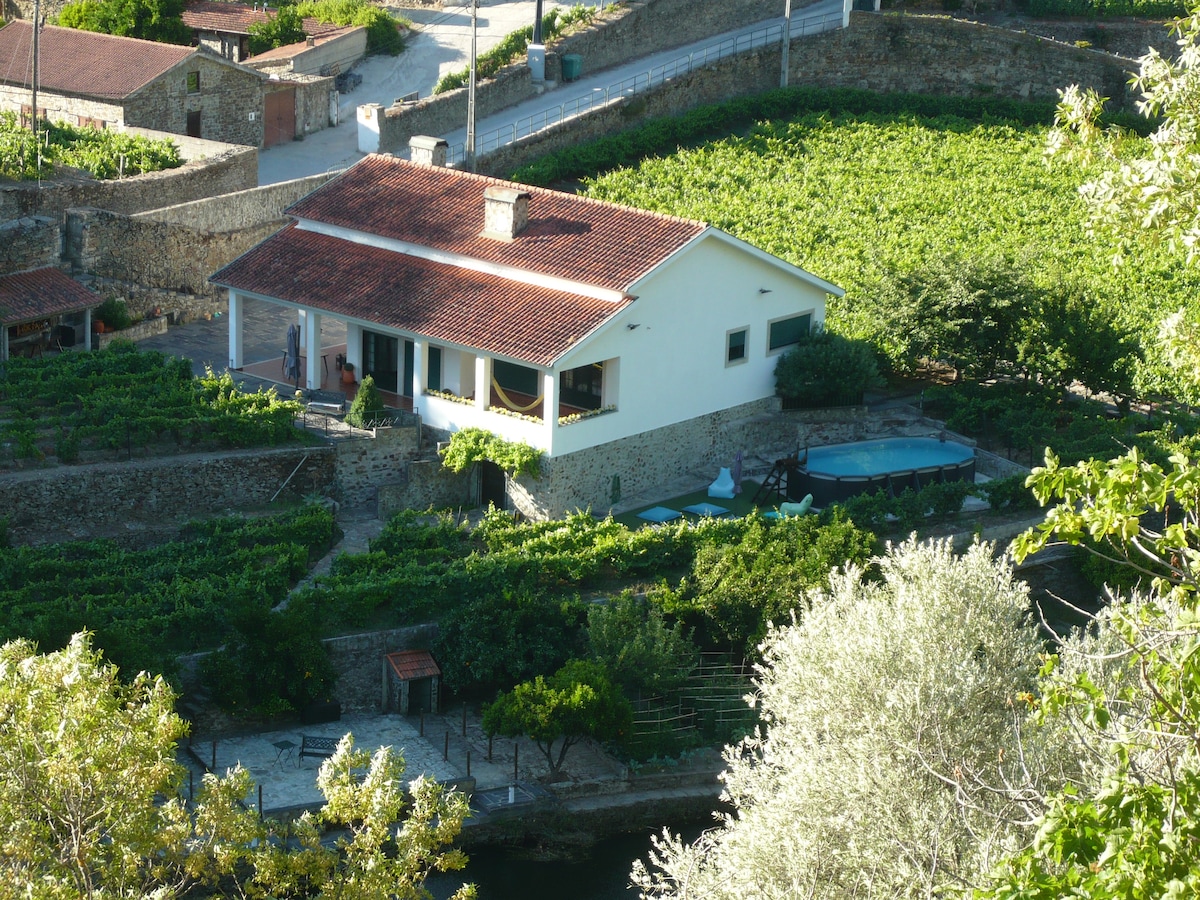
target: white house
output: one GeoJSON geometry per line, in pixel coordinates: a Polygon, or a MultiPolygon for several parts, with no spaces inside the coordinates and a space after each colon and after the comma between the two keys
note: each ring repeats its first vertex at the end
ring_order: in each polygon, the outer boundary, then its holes
{"type": "MultiPolygon", "coordinates": [[[[230,368],[240,368],[243,303],[249,297],[301,310],[308,347],[319,347],[322,316],[345,320],[349,361],[383,388],[410,397],[425,426],[450,432],[473,425],[544,449],[548,459],[541,480],[509,485],[509,499],[531,515],[557,514],[576,507],[608,508],[616,475],[627,494],[730,455],[740,448],[729,425],[774,408],[774,368],[778,357],[824,317],[827,294],[842,295],[840,288],[708,225],[437,166],[445,143],[416,138],[413,161],[371,155],[290,208],[292,223],[211,277],[230,294],[230,368]]],[[[308,386],[320,385],[320,353],[307,353],[308,386]]]]}

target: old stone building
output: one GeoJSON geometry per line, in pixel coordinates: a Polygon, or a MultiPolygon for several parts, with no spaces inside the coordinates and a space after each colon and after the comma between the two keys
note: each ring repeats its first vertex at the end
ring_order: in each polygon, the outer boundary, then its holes
{"type": "MultiPolygon", "coordinates": [[[[42,115],[53,120],[98,127],[132,126],[255,147],[263,144],[264,75],[200,49],[48,26],[40,31],[39,52],[38,105],[42,115]]],[[[17,112],[26,120],[31,112],[32,60],[32,26],[27,22],[15,21],[0,29],[0,59],[11,63],[0,69],[0,110],[17,112]]]]}

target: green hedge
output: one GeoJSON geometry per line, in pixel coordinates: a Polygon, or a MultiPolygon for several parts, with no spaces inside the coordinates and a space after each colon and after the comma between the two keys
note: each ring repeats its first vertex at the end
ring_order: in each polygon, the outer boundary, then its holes
{"type": "Polygon", "coordinates": [[[1063,16],[1097,18],[1134,17],[1164,19],[1186,16],[1188,12],[1187,4],[1178,0],[1028,0],[1028,14],[1037,17],[1059,17],[1063,16]]]}

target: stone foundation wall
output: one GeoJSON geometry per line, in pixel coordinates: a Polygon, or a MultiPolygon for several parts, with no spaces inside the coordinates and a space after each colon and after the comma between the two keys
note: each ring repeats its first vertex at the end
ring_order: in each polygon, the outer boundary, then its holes
{"type": "Polygon", "coordinates": [[[409,462],[421,452],[421,425],[374,429],[374,436],[357,437],[336,442],[337,474],[340,501],[352,505],[377,502],[380,485],[393,485],[407,480],[409,462]]]}
{"type": "Polygon", "coordinates": [[[5,273],[17,272],[39,267],[60,265],[62,238],[61,229],[55,219],[44,216],[31,216],[0,223],[0,272],[5,273]]]}
{"type": "Polygon", "coordinates": [[[422,624],[411,627],[332,638],[323,641],[338,679],[334,692],[341,704],[344,713],[374,713],[383,711],[384,658],[386,654],[402,650],[430,648],[437,636],[437,624],[422,624]]]}
{"type": "Polygon", "coordinates": [[[428,459],[420,459],[409,462],[406,468],[406,480],[380,484],[377,489],[377,515],[385,521],[397,512],[405,509],[460,508],[472,506],[475,502],[471,474],[450,472],[442,467],[440,460],[428,459]]]}
{"type": "Polygon", "coordinates": [[[268,503],[303,459],[303,463],[279,497],[295,501],[312,492],[327,492],[333,484],[336,462],[331,447],[278,448],[100,463],[7,473],[0,481],[0,508],[8,511],[10,536],[16,544],[44,543],[90,537],[110,531],[117,533],[135,531],[170,522],[268,503]]]}
{"type": "Polygon", "coordinates": [[[99,333],[93,336],[93,348],[101,350],[107,348],[113,341],[120,340],[136,341],[166,333],[168,325],[167,318],[160,316],[159,317],[147,319],[120,331],[99,333]]]}
{"type": "Polygon", "coordinates": [[[67,215],[66,257],[77,271],[105,278],[213,298],[223,296],[223,290],[208,283],[208,276],[282,227],[283,219],[270,220],[237,230],[217,233],[179,225],[129,217],[98,209],[71,209],[67,215]]]}
{"type": "Polygon", "coordinates": [[[114,296],[125,301],[127,309],[132,316],[149,317],[156,308],[169,326],[182,324],[202,318],[226,314],[228,307],[227,299],[214,294],[200,295],[144,286],[121,280],[89,276],[78,276],[77,280],[89,286],[103,298],[114,296]]]}
{"type": "Polygon", "coordinates": [[[77,181],[8,184],[0,185],[0,222],[35,215],[59,218],[71,207],[94,207],[128,215],[173,204],[245,190],[258,185],[257,151],[253,148],[192,139],[128,128],[130,132],[151,134],[157,137],[169,137],[180,145],[181,151],[189,161],[179,168],[111,181],[77,181]]]}

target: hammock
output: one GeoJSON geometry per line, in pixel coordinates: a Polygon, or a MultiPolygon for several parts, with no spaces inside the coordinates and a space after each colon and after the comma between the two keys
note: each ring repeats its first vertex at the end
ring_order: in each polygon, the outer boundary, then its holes
{"type": "Polygon", "coordinates": [[[535,407],[543,401],[544,394],[539,395],[532,402],[525,406],[519,406],[513,401],[507,395],[493,376],[492,382],[492,386],[503,403],[512,410],[523,413],[535,407]]]}

